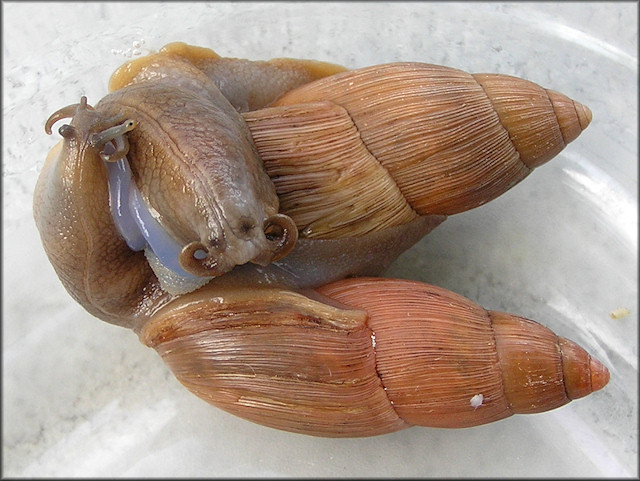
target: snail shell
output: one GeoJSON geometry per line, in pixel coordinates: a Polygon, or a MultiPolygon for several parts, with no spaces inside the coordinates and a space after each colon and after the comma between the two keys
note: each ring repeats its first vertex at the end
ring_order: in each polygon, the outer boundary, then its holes
{"type": "Polygon", "coordinates": [[[607,369],[574,343],[556,335],[538,323],[506,313],[487,311],[465,298],[445,289],[414,281],[372,278],[345,279],[319,288],[313,297],[278,289],[238,289],[194,292],[165,307],[138,333],[143,343],[155,348],[182,384],[201,398],[233,414],[270,427],[306,434],[335,437],[373,436],[413,426],[461,428],[495,421],[519,413],[535,413],[550,410],[602,388],[610,378],[607,369]]]}
{"type": "Polygon", "coordinates": [[[502,194],[526,177],[532,170],[551,159],[588,126],[592,116],[588,108],[560,94],[523,79],[497,74],[471,74],[452,68],[420,63],[393,63],[339,73],[304,85],[284,94],[268,108],[244,114],[257,148],[276,187],[282,211],[293,218],[304,236],[329,238],[381,229],[426,215],[450,215],[474,208],[502,194]]]}

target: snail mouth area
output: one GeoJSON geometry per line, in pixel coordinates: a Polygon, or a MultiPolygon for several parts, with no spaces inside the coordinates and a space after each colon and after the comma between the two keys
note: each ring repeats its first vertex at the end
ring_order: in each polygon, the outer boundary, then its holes
{"type": "Polygon", "coordinates": [[[255,259],[260,259],[259,265],[267,265],[274,257],[272,243],[266,234],[257,233],[249,238],[238,237],[231,233],[226,233],[224,247],[214,242],[193,241],[185,245],[179,255],[179,263],[185,271],[195,276],[218,277],[230,271],[236,266],[251,262],[257,263],[255,259]]]}
{"type": "Polygon", "coordinates": [[[268,217],[261,223],[250,216],[240,216],[235,229],[227,221],[221,236],[193,242],[186,244],[180,253],[179,260],[181,267],[192,275],[217,277],[228,272],[238,265],[242,265],[248,262],[265,266],[289,253],[296,243],[298,236],[298,231],[297,227],[291,218],[282,214],[275,214],[268,217]]]}
{"type": "Polygon", "coordinates": [[[105,158],[110,152],[111,147],[106,143],[103,159],[108,175],[110,209],[117,229],[126,242],[129,248],[135,251],[150,249],[154,255],[154,265],[163,266],[174,275],[192,280],[204,277],[211,278],[221,275],[230,270],[236,265],[248,262],[263,249],[268,248],[266,239],[261,240],[257,231],[248,239],[239,238],[229,229],[219,236],[225,240],[224,244],[217,244],[210,241],[191,241],[195,238],[212,237],[205,232],[203,235],[185,233],[175,237],[174,230],[162,222],[162,216],[151,206],[134,181],[129,163],[126,156],[114,161],[105,158]]]}

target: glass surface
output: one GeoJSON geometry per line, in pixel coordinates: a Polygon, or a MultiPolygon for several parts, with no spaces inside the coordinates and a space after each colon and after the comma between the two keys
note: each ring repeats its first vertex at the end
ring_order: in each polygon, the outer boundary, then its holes
{"type": "Polygon", "coordinates": [[[637,82],[637,3],[332,3],[3,3],[3,475],[8,476],[487,476],[637,476],[638,245],[637,82]],[[412,60],[445,65],[473,72],[495,72],[523,77],[563,93],[592,108],[593,124],[568,148],[502,197],[474,210],[452,217],[395,262],[386,275],[427,281],[458,292],[489,309],[502,310],[534,319],[584,346],[611,369],[611,381],[604,390],[546,414],[512,417],[493,424],[462,430],[414,428],[387,435],[360,439],[325,439],[277,431],[231,416],[188,393],[173,377],[154,351],[143,346],[130,331],[103,323],[89,315],[66,293],[46,257],[32,218],[31,205],[34,186],[47,152],[59,139],[44,134],[44,122],[52,112],[86,95],[92,105],[106,94],[109,75],[125,61],[156,50],[174,40],[212,48],[221,55],[254,59],[292,57],[325,60],[353,68],[395,61],[412,60]],[[618,307],[631,310],[627,317],[612,319],[609,314],[618,307]]]}

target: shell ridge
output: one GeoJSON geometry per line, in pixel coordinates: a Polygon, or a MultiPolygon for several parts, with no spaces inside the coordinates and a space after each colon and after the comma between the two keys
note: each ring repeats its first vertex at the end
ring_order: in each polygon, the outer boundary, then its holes
{"type": "MultiPolygon", "coordinates": [[[[565,363],[565,357],[561,349],[559,336],[555,335],[555,340],[560,360],[560,366],[562,367],[561,372],[562,384],[564,391],[565,396],[568,401],[572,400],[573,398],[568,391],[565,373],[564,367],[565,363]]],[[[589,384],[591,387],[591,376],[589,376],[589,384]]],[[[588,359],[590,359],[590,355],[588,355],[588,359]]]]}
{"type": "Polygon", "coordinates": [[[487,315],[489,320],[491,331],[491,336],[495,347],[496,357],[498,361],[498,368],[500,372],[500,379],[502,387],[502,391],[507,402],[506,405],[508,411],[511,415],[516,414],[512,407],[512,403],[509,398],[504,377],[504,371],[501,362],[500,354],[498,350],[498,343],[495,330],[493,324],[493,317],[490,310],[483,308],[487,315]]]}
{"type": "MultiPolygon", "coordinates": [[[[560,342],[560,338],[556,334],[555,339],[556,346],[558,353],[561,368],[560,370],[562,385],[566,399],[570,401],[574,399],[570,394],[568,390],[567,380],[566,378],[564,366],[565,366],[565,357],[560,342]]],[[[591,376],[589,376],[589,382],[590,388],[592,385],[591,376]]],[[[590,360],[592,356],[588,355],[587,359],[590,360]]],[[[592,387],[590,391],[593,391],[592,387]]]]}
{"type": "Polygon", "coordinates": [[[378,158],[369,147],[362,135],[360,129],[354,119],[351,115],[347,108],[337,103],[335,104],[338,105],[342,108],[351,121],[355,129],[362,144],[384,172],[389,180],[402,195],[405,204],[416,217],[423,217],[423,215],[416,211],[409,201],[406,195],[389,170],[378,158]]]}
{"type": "Polygon", "coordinates": [[[378,368],[378,363],[376,347],[375,338],[375,331],[367,324],[367,328],[371,331],[372,350],[374,358],[373,366],[374,364],[375,373],[379,381],[380,386],[383,390],[386,398],[388,402],[389,408],[394,412],[398,419],[402,421],[405,425],[410,426],[414,426],[402,418],[395,407],[392,399],[390,398],[389,393],[384,383],[383,378],[378,368]]]}

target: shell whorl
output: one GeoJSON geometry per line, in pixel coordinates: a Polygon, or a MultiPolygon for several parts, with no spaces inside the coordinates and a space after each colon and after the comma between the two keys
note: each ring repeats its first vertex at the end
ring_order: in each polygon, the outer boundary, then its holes
{"type": "Polygon", "coordinates": [[[341,73],[306,84],[283,95],[269,108],[243,114],[281,200],[281,210],[293,217],[303,232],[308,226],[307,236],[338,236],[347,223],[358,223],[365,195],[383,198],[391,207],[380,207],[385,213],[376,212],[377,219],[355,229],[377,229],[376,224],[386,227],[390,218],[401,224],[416,215],[455,214],[481,205],[497,197],[526,177],[533,169],[555,156],[589,124],[592,114],[587,108],[557,92],[546,90],[530,81],[499,74],[470,74],[453,68],[417,63],[392,63],[341,73]],[[355,204],[348,207],[357,213],[347,221],[336,197],[327,197],[321,214],[313,212],[322,204],[306,199],[310,188],[319,195],[343,189],[342,195],[354,200],[355,204]],[[341,224],[334,228],[313,221],[328,217],[342,218],[341,224]],[[364,164],[369,171],[368,180],[362,172],[364,164]],[[345,162],[345,158],[354,159],[354,166],[345,162]]]}

